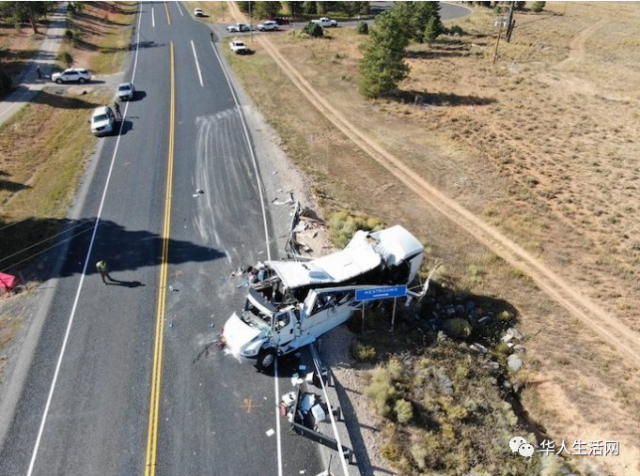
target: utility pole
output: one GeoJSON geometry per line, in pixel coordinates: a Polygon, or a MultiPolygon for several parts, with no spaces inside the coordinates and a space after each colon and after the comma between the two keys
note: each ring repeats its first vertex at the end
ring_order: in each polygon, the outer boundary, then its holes
{"type": "Polygon", "coordinates": [[[252,3],[251,1],[248,1],[249,22],[250,32],[250,41],[252,44],[252,31],[253,33],[252,24],[251,4],[252,3]]]}
{"type": "Polygon", "coordinates": [[[501,40],[502,26],[504,21],[501,17],[498,21],[499,25],[499,28],[495,46],[493,58],[493,64],[495,64],[497,60],[498,53],[498,49],[500,38],[501,40]]]}
{"type": "Polygon", "coordinates": [[[515,25],[515,21],[513,18],[514,11],[515,1],[511,1],[510,3],[509,14],[507,24],[507,29],[506,33],[505,38],[508,43],[510,42],[512,32],[515,25]]]}

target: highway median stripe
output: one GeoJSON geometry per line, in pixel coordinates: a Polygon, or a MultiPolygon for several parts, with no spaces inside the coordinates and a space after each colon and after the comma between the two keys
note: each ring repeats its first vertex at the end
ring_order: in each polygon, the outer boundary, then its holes
{"type": "Polygon", "coordinates": [[[163,347],[164,325],[168,272],[168,257],[170,233],[172,185],[174,158],[175,112],[175,77],[174,46],[171,42],[170,47],[171,82],[170,123],[169,137],[168,166],[165,200],[164,221],[162,237],[162,253],[161,257],[157,312],[154,354],[152,372],[146,458],[145,471],[145,476],[154,476],[156,468],[158,429],[159,421],[163,347]]]}
{"type": "Polygon", "coordinates": [[[167,22],[170,27],[171,25],[171,18],[170,13],[169,11],[167,2],[164,2],[165,12],[166,10],[167,22]]]}

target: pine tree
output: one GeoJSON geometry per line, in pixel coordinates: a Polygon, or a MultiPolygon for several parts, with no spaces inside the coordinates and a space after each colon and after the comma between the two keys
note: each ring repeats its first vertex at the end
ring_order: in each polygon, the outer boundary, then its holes
{"type": "Polygon", "coordinates": [[[281,3],[278,1],[259,1],[255,3],[255,16],[258,18],[273,18],[277,16],[281,8],[281,3]]]}
{"type": "Polygon", "coordinates": [[[12,82],[10,78],[5,74],[3,68],[2,69],[2,64],[0,61],[0,94],[3,93],[9,92],[11,88],[12,82]]]}
{"type": "Polygon", "coordinates": [[[286,2],[289,10],[290,16],[293,18],[297,18],[301,16],[304,10],[304,2],[300,1],[288,1],[290,2],[286,2]]]}
{"type": "Polygon", "coordinates": [[[361,76],[359,86],[361,94],[367,97],[374,98],[396,91],[398,83],[407,77],[410,68],[404,61],[405,49],[409,42],[409,38],[401,18],[391,10],[376,17],[375,27],[370,29],[369,37],[362,47],[364,55],[360,65],[361,76]]]}
{"type": "Polygon", "coordinates": [[[438,19],[433,15],[429,20],[424,30],[424,36],[423,40],[430,45],[436,39],[439,34],[438,27],[438,19]]]}
{"type": "Polygon", "coordinates": [[[542,12],[546,5],[546,2],[544,1],[534,1],[531,8],[533,12],[537,13],[542,12]]]}
{"type": "Polygon", "coordinates": [[[308,15],[312,15],[317,13],[316,4],[318,2],[312,1],[304,1],[303,3],[303,7],[304,13],[308,15]]]}
{"type": "Polygon", "coordinates": [[[402,20],[409,35],[410,39],[422,43],[424,40],[424,35],[425,29],[429,21],[432,17],[436,18],[435,28],[436,36],[440,34],[444,31],[440,16],[440,2],[421,2],[403,1],[393,3],[392,11],[402,20]]]}

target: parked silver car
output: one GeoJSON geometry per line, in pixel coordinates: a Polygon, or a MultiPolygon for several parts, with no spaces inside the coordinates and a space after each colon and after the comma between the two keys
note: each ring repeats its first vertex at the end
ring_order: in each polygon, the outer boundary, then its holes
{"type": "Polygon", "coordinates": [[[120,100],[124,101],[133,100],[135,96],[135,88],[132,82],[125,83],[121,83],[118,87],[117,95],[120,100]]]}
{"type": "Polygon", "coordinates": [[[257,25],[258,30],[261,31],[274,31],[279,29],[279,27],[276,21],[269,20],[257,25]]]}

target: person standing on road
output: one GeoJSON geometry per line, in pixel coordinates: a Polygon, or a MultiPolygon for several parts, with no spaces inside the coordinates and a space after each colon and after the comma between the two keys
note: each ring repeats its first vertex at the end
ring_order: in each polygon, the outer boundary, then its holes
{"type": "Polygon", "coordinates": [[[113,282],[117,281],[115,280],[109,275],[108,270],[107,262],[105,260],[101,260],[96,263],[96,268],[100,275],[104,284],[107,284],[107,279],[113,282]]]}
{"type": "Polygon", "coordinates": [[[120,110],[120,106],[118,102],[116,101],[114,101],[114,110],[116,114],[117,119],[122,119],[122,116],[120,110]]]}
{"type": "Polygon", "coordinates": [[[42,79],[43,77],[43,75],[39,65],[37,65],[36,70],[37,76],[38,74],[38,79],[42,79]]]}

